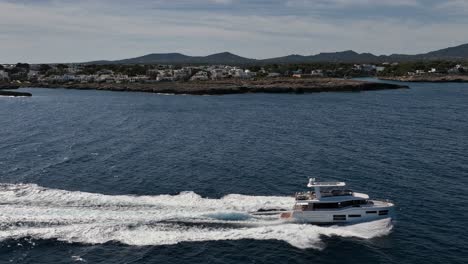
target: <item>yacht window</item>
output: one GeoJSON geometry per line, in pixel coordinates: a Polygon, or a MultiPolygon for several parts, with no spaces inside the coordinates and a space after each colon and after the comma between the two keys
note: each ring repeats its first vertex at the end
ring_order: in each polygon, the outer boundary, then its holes
{"type": "Polygon", "coordinates": [[[338,221],[346,220],[346,215],[333,215],[333,220],[340,220],[338,221]]]}
{"type": "Polygon", "coordinates": [[[367,214],[375,214],[378,212],[376,211],[366,211],[367,214]]]}
{"type": "Polygon", "coordinates": [[[388,210],[381,210],[383,211],[379,211],[379,215],[388,215],[388,210]]]}
{"type": "Polygon", "coordinates": [[[361,215],[348,215],[348,217],[351,217],[349,218],[354,217],[361,217],[361,215]]]}
{"type": "Polygon", "coordinates": [[[353,201],[343,201],[345,202],[341,202],[340,205],[342,207],[347,207],[353,205],[353,201]]]}
{"type": "Polygon", "coordinates": [[[356,206],[359,207],[359,205],[364,204],[366,204],[366,201],[364,200],[351,200],[349,201],[345,201],[338,203],[340,204],[340,208],[341,207],[356,206]]]}
{"type": "Polygon", "coordinates": [[[354,200],[353,203],[354,201],[354,205],[362,205],[367,203],[366,200],[354,200]]]}
{"type": "Polygon", "coordinates": [[[338,203],[315,203],[314,205],[314,209],[326,209],[339,208],[339,207],[338,203]]]}

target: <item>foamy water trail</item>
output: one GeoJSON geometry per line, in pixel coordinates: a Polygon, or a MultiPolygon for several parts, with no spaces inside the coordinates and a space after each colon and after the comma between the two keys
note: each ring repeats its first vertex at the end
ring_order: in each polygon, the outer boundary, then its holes
{"type": "Polygon", "coordinates": [[[290,197],[268,196],[252,196],[231,194],[219,199],[204,198],[192,192],[184,192],[178,195],[138,196],[125,195],[115,196],[44,188],[33,184],[0,184],[0,240],[30,237],[38,239],[56,239],[61,241],[97,244],[115,241],[130,245],[165,245],[191,241],[207,241],[253,239],[260,240],[283,240],[298,248],[322,248],[321,236],[331,236],[356,237],[366,239],[387,234],[393,229],[389,220],[384,220],[347,226],[340,226],[323,227],[311,225],[284,223],[276,217],[264,218],[253,217],[248,213],[262,209],[290,209],[295,200],[290,197]]]}

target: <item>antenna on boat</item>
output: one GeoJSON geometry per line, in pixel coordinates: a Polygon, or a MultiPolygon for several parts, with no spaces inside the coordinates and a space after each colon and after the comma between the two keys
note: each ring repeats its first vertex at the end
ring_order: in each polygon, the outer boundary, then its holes
{"type": "Polygon", "coordinates": [[[308,187],[312,187],[315,183],[316,182],[316,178],[309,178],[309,180],[308,187]]]}
{"type": "Polygon", "coordinates": [[[316,178],[309,178],[309,182],[307,186],[307,187],[312,188],[313,186],[315,194],[315,195],[318,200],[322,199],[321,198],[320,187],[320,185],[317,185],[316,180],[316,178]]]}

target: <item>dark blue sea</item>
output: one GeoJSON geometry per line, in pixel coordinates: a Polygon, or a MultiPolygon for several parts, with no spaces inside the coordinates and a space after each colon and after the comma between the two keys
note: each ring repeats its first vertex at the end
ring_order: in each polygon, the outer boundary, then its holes
{"type": "Polygon", "coordinates": [[[33,93],[31,98],[0,97],[0,263],[374,263],[468,263],[468,84],[421,84],[410,84],[411,89],[348,93],[323,93],[299,95],[277,94],[255,94],[212,96],[178,96],[141,93],[53,89],[21,89],[33,93]],[[354,190],[367,193],[372,197],[392,200],[397,206],[395,221],[366,223],[349,226],[319,226],[283,223],[277,220],[252,219],[247,212],[264,208],[290,208],[293,202],[292,193],[306,189],[307,177],[344,181],[354,190]]]}

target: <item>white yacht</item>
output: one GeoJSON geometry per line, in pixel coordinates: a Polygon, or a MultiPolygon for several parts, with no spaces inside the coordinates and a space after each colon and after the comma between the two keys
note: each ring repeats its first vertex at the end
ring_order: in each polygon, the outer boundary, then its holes
{"type": "Polygon", "coordinates": [[[321,224],[353,223],[358,222],[364,222],[387,218],[391,218],[393,214],[394,204],[388,201],[372,199],[366,194],[354,192],[344,188],[347,185],[343,182],[316,182],[314,178],[311,178],[307,186],[314,189],[306,192],[296,193],[296,201],[293,210],[280,213],[281,219],[289,221],[306,223],[321,224]]]}

